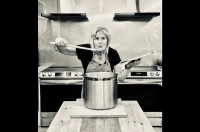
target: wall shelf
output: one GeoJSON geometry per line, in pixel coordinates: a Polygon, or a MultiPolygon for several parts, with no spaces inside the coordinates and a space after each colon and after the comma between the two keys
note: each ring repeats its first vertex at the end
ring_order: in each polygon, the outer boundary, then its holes
{"type": "Polygon", "coordinates": [[[41,13],[41,16],[47,18],[51,20],[58,21],[65,21],[80,22],[85,22],[89,21],[86,15],[86,13],[41,13]]]}
{"type": "Polygon", "coordinates": [[[160,13],[158,12],[151,12],[145,13],[146,12],[142,13],[115,13],[114,16],[113,21],[149,21],[154,17],[156,17],[160,15],[160,13]]]}

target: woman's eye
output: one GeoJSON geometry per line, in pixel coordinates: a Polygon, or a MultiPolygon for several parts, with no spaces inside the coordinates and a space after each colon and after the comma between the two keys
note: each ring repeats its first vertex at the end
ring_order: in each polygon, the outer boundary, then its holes
{"type": "Polygon", "coordinates": [[[98,38],[98,37],[94,39],[96,40],[100,39],[98,38]]]}
{"type": "Polygon", "coordinates": [[[105,40],[104,36],[103,38],[102,36],[102,40],[105,40]]]}

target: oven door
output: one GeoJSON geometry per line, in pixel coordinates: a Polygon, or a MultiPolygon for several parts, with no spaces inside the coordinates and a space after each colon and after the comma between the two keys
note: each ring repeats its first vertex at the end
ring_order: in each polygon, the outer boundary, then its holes
{"type": "Polygon", "coordinates": [[[144,112],[162,112],[162,86],[159,84],[132,84],[128,85],[124,84],[120,84],[122,85],[118,85],[118,98],[121,98],[123,100],[137,100],[140,106],[144,112]]]}
{"type": "Polygon", "coordinates": [[[59,109],[63,102],[64,101],[76,101],[77,98],[81,98],[81,93],[82,85],[40,85],[40,92],[39,90],[40,96],[40,126],[49,126],[54,117],[59,109]]]}

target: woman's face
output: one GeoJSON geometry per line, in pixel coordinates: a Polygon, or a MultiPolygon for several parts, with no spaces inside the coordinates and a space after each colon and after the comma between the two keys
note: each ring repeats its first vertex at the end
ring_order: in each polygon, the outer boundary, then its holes
{"type": "Polygon", "coordinates": [[[105,49],[107,45],[107,41],[108,41],[105,35],[100,31],[101,32],[97,32],[96,37],[94,39],[94,48],[99,49],[105,50],[103,49],[105,49]]]}

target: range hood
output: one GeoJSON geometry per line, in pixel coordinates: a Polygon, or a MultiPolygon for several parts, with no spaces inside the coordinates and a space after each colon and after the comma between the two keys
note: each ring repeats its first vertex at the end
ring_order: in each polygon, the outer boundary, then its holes
{"type": "Polygon", "coordinates": [[[86,22],[93,18],[99,18],[103,16],[108,16],[114,21],[150,21],[151,19],[160,15],[160,12],[144,12],[143,9],[144,4],[143,0],[131,0],[132,2],[124,0],[100,0],[96,1],[92,0],[77,0],[73,2],[75,3],[65,0],[58,0],[57,3],[57,13],[41,13],[41,16],[52,20],[59,21],[63,21],[82,22],[86,22]]]}
{"type": "Polygon", "coordinates": [[[137,13],[136,11],[136,13],[132,12],[126,13],[115,13],[114,16],[113,21],[142,21],[146,22],[144,21],[149,21],[154,17],[156,17],[160,15],[160,13],[158,12],[142,12],[140,8],[141,6],[141,0],[135,0],[136,8],[137,13]]]}
{"type": "Polygon", "coordinates": [[[158,16],[161,14],[158,12],[141,12],[143,13],[139,12],[141,13],[115,13],[114,16],[113,21],[149,21],[154,17],[158,16]]]}
{"type": "MultiPolygon", "coordinates": [[[[114,13],[113,21],[136,21],[140,22],[141,21],[146,22],[144,21],[149,21],[154,17],[156,17],[160,15],[160,13],[158,12],[144,12],[140,13],[114,13]]],[[[41,13],[41,16],[47,18],[51,20],[58,21],[63,21],[80,22],[88,22],[89,20],[86,15],[86,13],[41,13]]]]}
{"type": "Polygon", "coordinates": [[[80,22],[85,22],[89,21],[86,15],[86,13],[41,13],[41,16],[47,18],[51,20],[58,21],[65,21],[80,22]]]}

